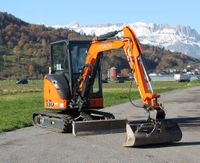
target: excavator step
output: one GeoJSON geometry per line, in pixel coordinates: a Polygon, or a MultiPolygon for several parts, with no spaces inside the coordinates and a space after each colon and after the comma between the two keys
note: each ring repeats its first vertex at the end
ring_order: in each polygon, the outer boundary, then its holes
{"type": "Polygon", "coordinates": [[[101,134],[116,133],[125,132],[127,120],[125,119],[111,119],[107,120],[101,120],[83,121],[73,121],[72,126],[72,132],[74,136],[85,135],[92,135],[101,134]]]}
{"type": "Polygon", "coordinates": [[[129,147],[135,147],[148,145],[159,144],[170,143],[180,141],[182,137],[182,133],[180,128],[179,128],[178,124],[169,120],[161,120],[163,121],[153,122],[146,122],[138,126],[139,125],[128,123],[126,125],[126,131],[127,135],[125,144],[122,146],[129,147]]]}

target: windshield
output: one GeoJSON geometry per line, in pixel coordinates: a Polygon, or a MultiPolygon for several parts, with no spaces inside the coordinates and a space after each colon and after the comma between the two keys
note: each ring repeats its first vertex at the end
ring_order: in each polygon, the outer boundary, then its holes
{"type": "Polygon", "coordinates": [[[87,51],[89,47],[89,44],[87,43],[82,44],[84,43],[79,44],[77,43],[75,44],[71,44],[70,48],[72,64],[72,69],[73,73],[80,73],[85,63],[85,59],[87,54],[87,51]]]}

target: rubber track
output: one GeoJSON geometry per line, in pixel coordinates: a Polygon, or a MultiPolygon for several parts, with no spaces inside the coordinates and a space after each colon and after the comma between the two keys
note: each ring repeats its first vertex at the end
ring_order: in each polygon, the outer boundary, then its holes
{"type": "Polygon", "coordinates": [[[72,131],[72,123],[73,119],[70,115],[66,114],[55,113],[49,112],[37,112],[33,113],[33,124],[40,127],[45,128],[46,128],[52,131],[65,133],[68,132],[66,133],[71,133],[72,131]],[[38,123],[36,117],[40,117],[38,116],[43,117],[49,122],[50,125],[52,123],[50,122],[52,118],[55,120],[57,119],[58,121],[56,122],[62,122],[60,123],[64,122],[62,126],[60,127],[62,128],[55,128],[49,125],[48,126],[44,125],[38,123]]]}

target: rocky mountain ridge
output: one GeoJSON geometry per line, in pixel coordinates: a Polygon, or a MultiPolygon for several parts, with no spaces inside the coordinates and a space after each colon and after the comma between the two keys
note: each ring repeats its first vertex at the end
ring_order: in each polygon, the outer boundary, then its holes
{"type": "Polygon", "coordinates": [[[67,28],[71,30],[73,30],[81,34],[91,35],[95,35],[98,36],[115,30],[119,30],[128,25],[129,26],[134,30],[141,43],[165,48],[168,50],[179,52],[186,54],[191,57],[200,58],[200,35],[196,30],[191,28],[190,26],[186,26],[182,25],[172,26],[168,24],[157,24],[141,22],[138,22],[130,24],[112,24],[92,25],[88,25],[82,26],[75,22],[73,22],[65,26],[62,26],[56,25],[52,27],[59,28],[67,28]]]}

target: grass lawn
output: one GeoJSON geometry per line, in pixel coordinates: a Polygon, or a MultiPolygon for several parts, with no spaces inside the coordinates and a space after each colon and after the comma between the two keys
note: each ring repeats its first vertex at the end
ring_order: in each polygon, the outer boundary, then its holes
{"type": "MultiPolygon", "coordinates": [[[[32,125],[32,114],[34,111],[43,110],[43,104],[42,81],[29,81],[29,84],[25,85],[16,85],[14,81],[0,81],[0,132],[8,131],[28,126],[32,125]]],[[[104,102],[105,106],[109,106],[114,105],[121,103],[128,102],[128,94],[130,82],[118,83],[111,82],[103,84],[104,98],[104,102]]],[[[166,82],[162,81],[160,82],[154,82],[153,84],[155,92],[159,92],[158,93],[170,91],[176,89],[181,89],[196,86],[200,86],[200,81],[195,81],[188,83],[179,83],[170,81],[166,82]]],[[[134,87],[132,90],[132,99],[138,99],[139,95],[136,89],[134,87]]]]}
{"type": "Polygon", "coordinates": [[[32,117],[31,116],[33,112],[40,108],[42,108],[43,103],[42,100],[42,92],[36,92],[32,93],[18,93],[10,95],[0,95],[0,132],[5,131],[13,130],[14,129],[21,128],[26,126],[30,126],[31,124],[32,117]]]}

